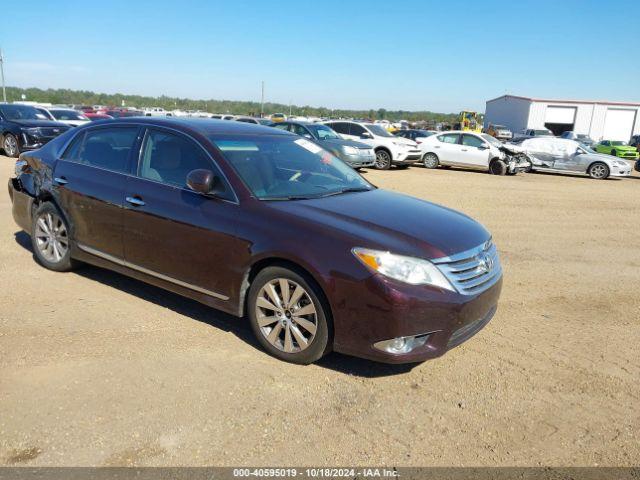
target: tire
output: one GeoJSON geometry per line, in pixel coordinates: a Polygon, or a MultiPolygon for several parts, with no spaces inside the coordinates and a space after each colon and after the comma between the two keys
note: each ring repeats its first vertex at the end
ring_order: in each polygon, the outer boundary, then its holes
{"type": "Polygon", "coordinates": [[[410,165],[396,165],[396,169],[403,170],[408,169],[410,165]]]}
{"type": "Polygon", "coordinates": [[[439,164],[439,160],[436,154],[432,153],[426,153],[423,157],[423,164],[425,168],[433,169],[437,168],[439,164]]]}
{"type": "Polygon", "coordinates": [[[610,172],[609,168],[605,163],[601,162],[595,162],[589,167],[588,172],[589,176],[594,179],[601,180],[608,178],[610,172]]]}
{"type": "Polygon", "coordinates": [[[389,152],[383,149],[376,150],[375,168],[379,170],[387,170],[391,167],[392,161],[391,156],[389,152]]]}
{"type": "Polygon", "coordinates": [[[614,148],[614,150],[611,150],[610,155],[618,157],[617,156],[617,152],[614,148]]]}
{"type": "Polygon", "coordinates": [[[38,207],[33,215],[31,240],[34,253],[36,259],[41,265],[50,270],[61,272],[68,271],[75,269],[79,263],[71,258],[71,247],[72,243],[69,225],[65,218],[55,206],[55,205],[49,202],[45,202],[38,207]]]}
{"type": "Polygon", "coordinates": [[[491,174],[496,175],[505,175],[507,172],[507,165],[501,160],[496,159],[492,161],[489,166],[489,170],[491,174]]]}
{"type": "Polygon", "coordinates": [[[300,364],[311,364],[330,351],[329,340],[330,336],[328,316],[329,310],[318,287],[313,280],[284,267],[272,266],[260,271],[253,281],[249,290],[247,308],[252,329],[258,341],[269,354],[284,361],[300,364]],[[310,312],[296,317],[296,312],[304,311],[310,312]],[[286,297],[295,304],[286,305],[286,297]],[[283,295],[283,287],[289,290],[283,295]]]}
{"type": "Polygon", "coordinates": [[[11,133],[7,133],[3,138],[2,147],[4,151],[6,156],[13,158],[17,158],[20,154],[18,141],[16,137],[11,133]]]}

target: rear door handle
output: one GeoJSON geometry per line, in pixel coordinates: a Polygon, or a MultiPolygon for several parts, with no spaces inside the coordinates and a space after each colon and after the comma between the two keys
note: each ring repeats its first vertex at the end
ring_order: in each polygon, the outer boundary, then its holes
{"type": "Polygon", "coordinates": [[[64,185],[68,183],[68,182],[65,177],[55,177],[54,180],[57,184],[62,185],[64,185]]]}
{"type": "Polygon", "coordinates": [[[135,197],[127,196],[126,199],[127,202],[134,206],[144,206],[145,204],[145,202],[141,199],[139,197],[135,197]]]}

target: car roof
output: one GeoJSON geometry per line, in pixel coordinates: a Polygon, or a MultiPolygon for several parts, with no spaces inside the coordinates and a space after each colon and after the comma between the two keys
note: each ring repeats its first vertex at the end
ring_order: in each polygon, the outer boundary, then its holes
{"type": "Polygon", "coordinates": [[[267,126],[250,123],[215,119],[175,117],[160,117],[132,116],[111,120],[106,120],[100,123],[95,123],[92,125],[117,125],[138,124],[152,126],[156,126],[195,131],[203,135],[214,134],[259,134],[282,135],[287,135],[290,133],[267,126]]]}

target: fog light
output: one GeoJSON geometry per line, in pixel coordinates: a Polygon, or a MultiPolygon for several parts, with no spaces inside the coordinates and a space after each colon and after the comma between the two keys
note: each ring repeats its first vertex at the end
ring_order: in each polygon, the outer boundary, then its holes
{"type": "Polygon", "coordinates": [[[419,347],[423,346],[427,341],[430,335],[428,334],[420,334],[422,335],[399,337],[378,342],[373,345],[376,349],[394,354],[405,354],[410,352],[419,347]]]}

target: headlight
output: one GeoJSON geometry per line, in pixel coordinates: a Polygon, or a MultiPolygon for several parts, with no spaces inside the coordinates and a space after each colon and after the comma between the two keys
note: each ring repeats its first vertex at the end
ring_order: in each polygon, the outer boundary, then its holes
{"type": "Polygon", "coordinates": [[[358,149],[354,148],[356,147],[348,146],[343,146],[343,150],[345,154],[350,155],[357,155],[358,153],[358,149]]]}
{"type": "Polygon", "coordinates": [[[628,164],[626,161],[616,161],[616,164],[619,166],[625,167],[629,165],[628,164]]]}
{"type": "Polygon", "coordinates": [[[15,171],[15,176],[18,177],[21,175],[28,165],[26,161],[24,160],[19,159],[16,161],[14,173],[15,171]]]}
{"type": "Polygon", "coordinates": [[[427,260],[399,255],[393,254],[389,252],[379,251],[356,247],[351,252],[367,267],[373,271],[394,279],[413,285],[431,285],[445,289],[455,291],[455,289],[440,270],[433,264],[427,260]]]}

